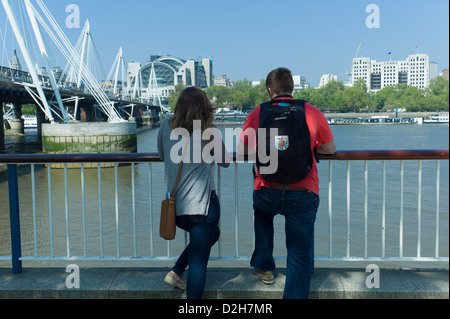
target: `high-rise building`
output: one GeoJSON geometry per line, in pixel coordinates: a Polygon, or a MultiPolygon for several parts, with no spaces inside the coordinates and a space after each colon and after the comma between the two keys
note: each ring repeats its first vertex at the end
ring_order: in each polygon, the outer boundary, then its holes
{"type": "Polygon", "coordinates": [[[371,91],[377,91],[389,86],[393,86],[399,84],[404,84],[423,89],[428,87],[431,80],[438,75],[438,67],[437,63],[430,61],[429,56],[425,54],[414,54],[409,56],[405,61],[387,61],[379,62],[368,57],[358,57],[353,59],[352,70],[352,84],[359,79],[364,79],[368,89],[371,91]]]}

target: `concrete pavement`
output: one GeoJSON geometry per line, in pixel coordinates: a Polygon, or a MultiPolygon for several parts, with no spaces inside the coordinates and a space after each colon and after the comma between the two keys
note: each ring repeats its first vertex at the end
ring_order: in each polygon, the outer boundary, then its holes
{"type": "MultiPolygon", "coordinates": [[[[66,273],[64,268],[25,268],[21,275],[13,275],[11,269],[0,268],[0,299],[184,299],[186,296],[184,292],[168,286],[163,283],[163,278],[169,270],[164,268],[80,268],[80,288],[67,289],[66,280],[72,273],[66,273]]],[[[370,274],[361,269],[356,270],[346,269],[317,269],[311,283],[311,299],[449,299],[449,270],[396,270],[380,269],[380,288],[369,289],[366,285],[366,279],[370,274]]],[[[208,268],[205,299],[278,299],[282,298],[285,279],[285,269],[277,269],[275,284],[269,286],[262,283],[252,274],[252,270],[248,268],[208,268]]]]}

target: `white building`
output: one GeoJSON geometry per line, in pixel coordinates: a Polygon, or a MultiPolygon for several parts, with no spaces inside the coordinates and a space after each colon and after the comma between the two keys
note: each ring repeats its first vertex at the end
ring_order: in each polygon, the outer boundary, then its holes
{"type": "Polygon", "coordinates": [[[337,75],[323,74],[320,80],[319,87],[320,88],[326,86],[329,82],[334,81],[338,81],[338,79],[337,75]]]}
{"type": "Polygon", "coordinates": [[[434,62],[430,62],[428,55],[424,54],[418,54],[414,55],[410,55],[407,60],[409,64],[408,81],[408,85],[415,86],[424,89],[428,87],[432,79],[438,76],[438,65],[434,62]]]}
{"type": "Polygon", "coordinates": [[[430,62],[428,54],[413,54],[403,61],[389,61],[379,62],[366,57],[358,57],[353,59],[352,70],[352,86],[357,79],[364,79],[366,83],[367,87],[370,91],[377,91],[389,86],[393,86],[399,84],[404,84],[424,89],[428,87],[431,80],[438,75],[438,65],[434,62],[430,62]]]}
{"type": "Polygon", "coordinates": [[[309,88],[309,84],[306,80],[306,78],[300,75],[293,75],[294,85],[294,90],[303,90],[309,88]]]}
{"type": "Polygon", "coordinates": [[[353,59],[352,70],[352,84],[353,86],[357,79],[364,79],[368,88],[372,87],[371,86],[370,84],[371,78],[371,62],[370,58],[366,57],[361,57],[353,59]]]}
{"type": "Polygon", "coordinates": [[[222,75],[221,77],[214,77],[214,83],[212,83],[216,86],[221,86],[229,88],[232,88],[234,85],[233,81],[229,80],[226,75],[222,75]]]}

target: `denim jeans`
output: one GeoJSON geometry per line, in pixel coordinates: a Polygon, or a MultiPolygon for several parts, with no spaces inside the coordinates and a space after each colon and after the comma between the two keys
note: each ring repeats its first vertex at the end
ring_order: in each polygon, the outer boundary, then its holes
{"type": "Polygon", "coordinates": [[[251,261],[251,265],[254,269],[262,271],[272,271],[276,269],[275,261],[273,257],[274,241],[274,230],[273,221],[275,216],[280,214],[285,216],[285,222],[286,244],[288,254],[287,259],[286,281],[284,293],[284,299],[307,299],[309,295],[311,274],[313,270],[314,248],[314,226],[318,209],[320,202],[319,196],[311,192],[305,191],[291,191],[261,188],[261,190],[255,191],[253,196],[254,206],[255,249],[251,261]]]}
{"type": "Polygon", "coordinates": [[[177,261],[172,271],[174,271],[178,276],[182,277],[187,267],[189,266],[187,283],[187,299],[202,299],[206,280],[206,272],[212,246],[217,242],[220,236],[220,230],[218,226],[220,215],[220,206],[218,196],[214,193],[212,193],[208,216],[179,216],[176,218],[177,226],[185,231],[189,232],[190,242],[177,261]]]}

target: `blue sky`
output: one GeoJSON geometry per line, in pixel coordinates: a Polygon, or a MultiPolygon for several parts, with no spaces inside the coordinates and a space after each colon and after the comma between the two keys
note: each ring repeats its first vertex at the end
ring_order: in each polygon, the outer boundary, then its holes
{"type": "MultiPolygon", "coordinates": [[[[308,1],[298,0],[221,0],[126,0],[43,0],[71,41],[75,42],[81,30],[65,28],[66,5],[75,4],[80,8],[80,18],[82,26],[86,19],[90,20],[92,33],[105,70],[109,70],[120,46],[124,48],[124,55],[127,62],[133,60],[143,62],[149,61],[150,55],[167,54],[186,59],[208,56],[214,58],[214,75],[219,76],[225,74],[233,80],[261,80],[273,69],[282,66],[290,68],[294,74],[304,75],[312,86],[317,86],[323,73],[337,74],[340,81],[347,81],[346,68],[350,66],[359,46],[362,42],[362,54],[378,61],[389,60],[388,52],[392,52],[392,60],[405,60],[409,54],[416,53],[417,44],[421,53],[427,53],[431,60],[439,64],[439,71],[449,67],[449,2],[445,0],[420,1],[416,0],[341,0],[337,1],[325,0],[308,1]],[[367,29],[366,18],[371,14],[365,12],[368,4],[376,4],[380,10],[380,28],[367,29]]],[[[0,26],[4,24],[3,8],[0,12],[0,26]]]]}

